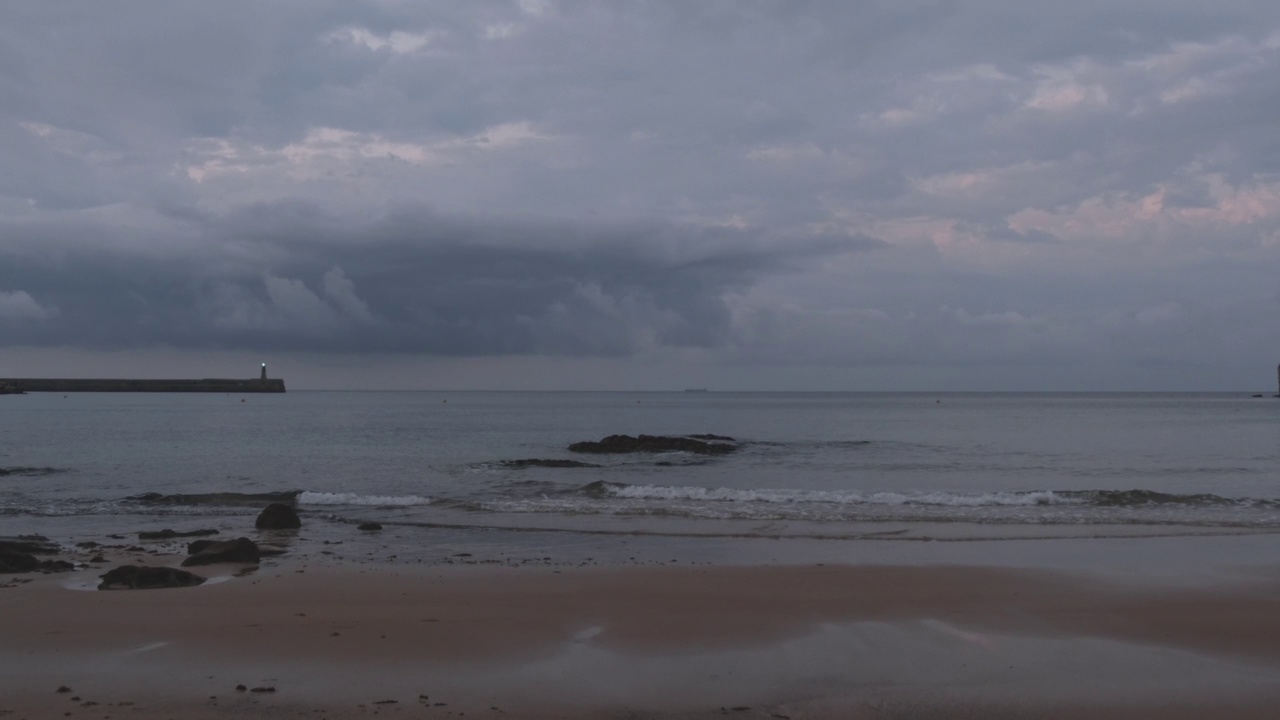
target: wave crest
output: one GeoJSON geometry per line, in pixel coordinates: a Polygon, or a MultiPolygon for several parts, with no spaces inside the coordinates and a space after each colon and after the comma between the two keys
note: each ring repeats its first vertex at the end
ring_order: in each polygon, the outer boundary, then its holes
{"type": "Polygon", "coordinates": [[[354,493],[336,493],[304,491],[298,497],[299,504],[306,505],[353,505],[386,507],[391,506],[410,506],[429,505],[436,501],[431,498],[413,495],[403,496],[390,496],[362,495],[354,493]]]}
{"type": "Polygon", "coordinates": [[[1267,499],[1233,498],[1204,493],[1188,494],[1166,493],[1142,489],[1070,491],[1037,490],[976,493],[959,493],[940,491],[828,491],[785,489],[733,489],[720,487],[633,485],[603,481],[597,481],[576,489],[576,493],[599,499],[621,499],[785,504],[792,503],[815,503],[841,505],[988,507],[1011,506],[1083,506],[1129,508],[1159,506],[1280,508],[1280,501],[1267,499]]]}
{"type": "Polygon", "coordinates": [[[708,488],[692,486],[666,486],[630,485],[598,481],[582,487],[579,491],[591,497],[606,498],[762,503],[811,503],[881,505],[992,506],[1018,506],[1064,504],[1078,504],[1078,501],[1060,496],[1052,491],[1006,492],[963,494],[940,492],[889,492],[825,491],[779,489],[761,489],[741,490],[725,488],[708,488]]]}

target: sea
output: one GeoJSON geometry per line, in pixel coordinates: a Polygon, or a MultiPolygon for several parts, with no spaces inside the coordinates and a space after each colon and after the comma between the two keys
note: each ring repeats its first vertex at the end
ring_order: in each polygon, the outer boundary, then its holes
{"type": "Polygon", "coordinates": [[[1280,400],[1241,393],[1137,394],[645,392],[371,392],[292,391],[284,395],[45,393],[0,397],[0,535],[39,534],[70,540],[153,529],[248,528],[265,503],[279,500],[295,505],[312,536],[337,545],[360,523],[376,521],[388,529],[370,552],[460,555],[479,545],[496,557],[515,547],[611,548],[615,556],[636,538],[733,538],[901,541],[1280,533],[1280,400]],[[606,455],[571,453],[569,444],[615,435],[723,435],[734,451],[716,455],[682,452],[606,455]],[[543,467],[525,460],[578,461],[581,467],[543,467]]]}

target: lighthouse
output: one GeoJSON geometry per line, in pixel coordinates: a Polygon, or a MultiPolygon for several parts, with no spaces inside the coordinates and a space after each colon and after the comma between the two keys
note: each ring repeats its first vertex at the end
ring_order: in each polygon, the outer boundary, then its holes
{"type": "Polygon", "coordinates": [[[267,366],[265,362],[261,364],[260,380],[264,381],[267,380],[267,366]]]}

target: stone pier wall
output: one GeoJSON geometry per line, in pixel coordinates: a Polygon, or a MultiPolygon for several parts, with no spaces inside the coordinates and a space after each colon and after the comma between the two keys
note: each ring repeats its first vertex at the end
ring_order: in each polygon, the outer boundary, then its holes
{"type": "Polygon", "coordinates": [[[39,378],[0,378],[0,386],[8,386],[26,392],[157,392],[259,393],[284,393],[286,389],[283,379],[61,379],[39,378]]]}

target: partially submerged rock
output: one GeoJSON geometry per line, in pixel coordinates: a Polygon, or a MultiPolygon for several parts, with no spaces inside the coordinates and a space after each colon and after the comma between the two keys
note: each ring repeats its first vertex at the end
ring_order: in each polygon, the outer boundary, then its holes
{"type": "Polygon", "coordinates": [[[0,477],[12,475],[25,476],[41,476],[63,472],[61,469],[49,467],[41,467],[20,466],[16,467],[0,467],[0,477]]]}
{"type": "Polygon", "coordinates": [[[260,529],[296,529],[301,527],[301,521],[294,509],[286,504],[276,502],[269,505],[260,513],[255,522],[255,528],[260,529]]]}
{"type": "Polygon", "coordinates": [[[39,571],[46,573],[69,572],[76,569],[76,565],[68,561],[58,560],[45,560],[40,562],[39,571]]]}
{"type": "Polygon", "coordinates": [[[29,554],[55,554],[59,552],[58,545],[50,541],[47,537],[39,535],[22,535],[20,536],[0,537],[0,552],[9,552],[29,554]]]}
{"type": "MultiPolygon", "coordinates": [[[[187,549],[187,555],[196,555],[217,544],[226,541],[203,540],[197,540],[188,544],[187,549]]],[[[287,551],[283,548],[267,544],[257,544],[259,557],[271,557],[284,555],[287,551]]]]}
{"type": "Polygon", "coordinates": [[[689,436],[655,436],[642,434],[636,437],[625,435],[614,435],[608,436],[597,442],[580,442],[569,445],[568,449],[573,452],[603,454],[680,452],[686,452],[707,455],[719,455],[731,453],[736,450],[738,446],[724,442],[709,442],[689,436]]]}
{"type": "Polygon", "coordinates": [[[295,503],[299,490],[261,493],[247,493],[225,492],[167,495],[155,492],[150,492],[125,498],[125,500],[136,503],[153,505],[224,506],[260,506],[263,502],[289,504],[295,503]]]}
{"type": "Polygon", "coordinates": [[[261,555],[258,546],[252,541],[244,537],[219,542],[209,541],[200,541],[190,544],[189,548],[198,546],[198,549],[181,563],[183,567],[192,566],[225,563],[240,563],[259,564],[261,555]]]}
{"type": "Polygon", "coordinates": [[[139,540],[157,540],[187,537],[200,537],[219,534],[219,531],[215,529],[199,529],[190,531],[180,532],[169,529],[165,529],[158,531],[143,531],[138,533],[139,540]]]}
{"type": "Polygon", "coordinates": [[[196,586],[205,583],[205,578],[180,569],[164,567],[148,567],[125,565],[116,568],[101,576],[102,581],[98,586],[99,590],[163,589],[196,586]]]}
{"type": "Polygon", "coordinates": [[[505,460],[500,463],[503,467],[518,468],[537,467],[554,468],[582,468],[601,467],[597,464],[568,459],[556,459],[533,458],[529,459],[505,460]]]}
{"type": "Polygon", "coordinates": [[[63,572],[75,569],[74,565],[66,561],[50,560],[42,560],[35,555],[47,555],[59,552],[59,547],[42,536],[34,535],[0,538],[0,574],[16,574],[34,572],[63,572]]]}
{"type": "Polygon", "coordinates": [[[380,523],[374,522],[365,522],[358,525],[356,529],[363,531],[379,531],[383,529],[383,527],[380,523]]]}

